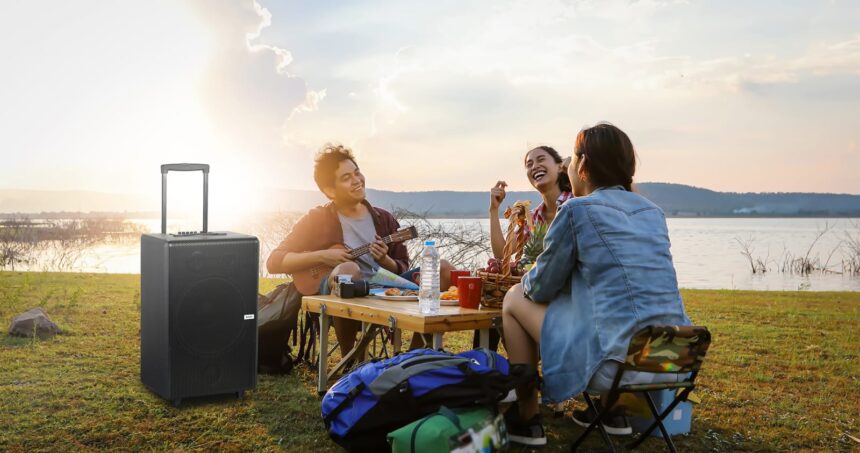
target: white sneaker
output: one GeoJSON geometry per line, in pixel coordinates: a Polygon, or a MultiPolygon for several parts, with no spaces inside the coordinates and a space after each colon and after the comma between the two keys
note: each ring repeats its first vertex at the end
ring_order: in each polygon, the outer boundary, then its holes
{"type": "MultiPolygon", "coordinates": [[[[513,389],[509,391],[509,393],[505,396],[506,397],[499,402],[501,403],[512,403],[518,401],[518,398],[515,390],[513,389]]],[[[541,404],[542,400],[542,399],[539,395],[538,400],[538,404],[541,404]]]]}
{"type": "MultiPolygon", "coordinates": [[[[602,424],[608,434],[621,436],[632,434],[632,428],[627,421],[626,417],[618,415],[619,416],[611,416],[602,424]]],[[[595,417],[590,410],[586,409],[584,410],[574,410],[572,417],[573,421],[580,426],[587,428],[593,422],[595,417]]]]}

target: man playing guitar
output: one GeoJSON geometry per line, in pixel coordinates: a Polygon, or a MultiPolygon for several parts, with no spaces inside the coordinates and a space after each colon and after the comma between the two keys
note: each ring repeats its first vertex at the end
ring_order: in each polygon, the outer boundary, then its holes
{"type": "MultiPolygon", "coordinates": [[[[267,261],[267,269],[270,274],[291,274],[322,266],[332,267],[331,276],[349,274],[355,279],[369,279],[380,266],[412,281],[418,269],[408,270],[408,254],[406,246],[401,242],[385,243],[382,238],[396,233],[399,228],[397,220],[386,210],[371,206],[365,197],[365,179],[349,149],[340,145],[327,145],[316,155],[314,167],[314,179],[321,192],[331,201],[324,205],[313,208],[296,223],[288,235],[270,255],[267,261]],[[354,259],[350,251],[369,243],[369,252],[354,259]]],[[[343,354],[348,353],[354,346],[356,333],[361,325],[358,321],[334,317],[333,322],[337,339],[343,354]]],[[[322,276],[319,287],[308,290],[297,286],[304,295],[330,294],[329,278],[322,276]]],[[[450,286],[450,264],[443,260],[440,267],[440,289],[445,290],[450,286]]]]}

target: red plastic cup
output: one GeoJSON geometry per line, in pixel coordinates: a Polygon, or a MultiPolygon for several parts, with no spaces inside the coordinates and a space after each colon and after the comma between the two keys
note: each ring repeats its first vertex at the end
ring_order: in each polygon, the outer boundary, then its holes
{"type": "Polygon", "coordinates": [[[472,274],[467,270],[451,270],[450,273],[450,278],[451,286],[457,286],[459,277],[468,277],[472,274]]]}
{"type": "Polygon", "coordinates": [[[459,304],[461,308],[479,309],[482,293],[482,281],[480,277],[462,276],[458,278],[457,289],[458,287],[459,304]]]}

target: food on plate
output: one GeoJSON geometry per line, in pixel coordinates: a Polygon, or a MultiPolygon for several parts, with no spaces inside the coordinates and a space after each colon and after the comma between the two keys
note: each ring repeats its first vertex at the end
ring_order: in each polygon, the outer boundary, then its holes
{"type": "Polygon", "coordinates": [[[459,297],[457,287],[455,286],[451,286],[448,290],[444,292],[440,295],[440,299],[443,300],[458,300],[459,297]]]}
{"type": "Polygon", "coordinates": [[[384,291],[384,296],[417,296],[419,292],[412,290],[403,290],[396,288],[389,288],[384,291]]]}

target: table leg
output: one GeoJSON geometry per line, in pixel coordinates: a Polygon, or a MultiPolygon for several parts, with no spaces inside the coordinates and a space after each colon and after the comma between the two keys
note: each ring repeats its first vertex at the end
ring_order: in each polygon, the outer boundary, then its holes
{"type": "MultiPolygon", "coordinates": [[[[370,353],[370,345],[368,342],[368,346],[364,348],[362,355],[359,361],[363,362],[369,359],[370,353]]],[[[363,336],[368,334],[370,325],[366,322],[361,322],[361,331],[363,336]]],[[[375,353],[376,340],[375,333],[372,339],[374,350],[373,352],[375,353]]]]}
{"type": "Polygon", "coordinates": [[[433,349],[434,349],[438,350],[443,348],[443,335],[440,331],[440,333],[434,333],[433,336],[433,349]]]}
{"type": "Polygon", "coordinates": [[[318,378],[318,394],[322,395],[326,392],[327,386],[327,372],[328,350],[328,338],[329,318],[326,313],[326,309],[323,304],[320,311],[319,351],[318,378]]]}
{"type": "Polygon", "coordinates": [[[402,333],[401,329],[392,329],[393,341],[393,350],[394,354],[399,353],[402,348],[402,333]]]}
{"type": "MultiPolygon", "coordinates": [[[[360,325],[360,331],[362,335],[362,338],[360,338],[359,337],[359,341],[364,338],[363,337],[364,333],[365,334],[367,327],[367,323],[363,321],[362,321],[360,325]]],[[[362,357],[361,356],[360,361],[364,361],[366,357],[362,357]]]]}
{"type": "Polygon", "coordinates": [[[484,348],[489,348],[489,329],[480,329],[479,334],[479,347],[484,348]]]}

